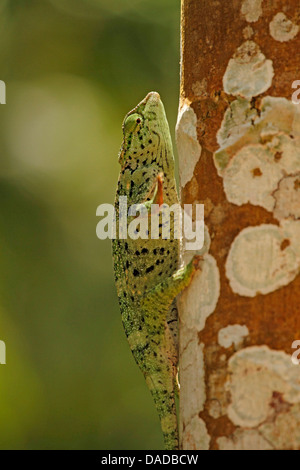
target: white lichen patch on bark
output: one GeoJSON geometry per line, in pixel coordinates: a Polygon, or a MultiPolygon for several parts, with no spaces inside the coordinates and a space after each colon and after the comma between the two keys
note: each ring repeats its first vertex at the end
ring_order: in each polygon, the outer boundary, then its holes
{"type": "Polygon", "coordinates": [[[293,171],[297,171],[297,165],[299,165],[300,121],[300,106],[296,106],[290,101],[284,98],[277,98],[266,96],[262,100],[258,109],[252,107],[248,100],[238,99],[232,102],[229,108],[225,113],[220,130],[218,131],[217,138],[220,149],[214,154],[214,161],[219,175],[222,176],[229,162],[243,146],[254,144],[262,144],[269,148],[274,154],[275,162],[279,164],[280,158],[279,152],[285,152],[285,158],[281,164],[281,168],[288,172],[291,170],[290,166],[293,165],[293,171]]]}
{"type": "Polygon", "coordinates": [[[224,174],[224,188],[228,201],[240,206],[249,202],[253,205],[257,205],[265,208],[271,212],[275,204],[273,193],[276,189],[279,181],[283,175],[280,167],[274,163],[274,157],[271,151],[263,145],[253,145],[243,147],[230,162],[224,174]]]}
{"type": "MultiPolygon", "coordinates": [[[[180,367],[181,400],[180,426],[181,444],[184,449],[208,449],[210,440],[205,423],[198,415],[203,409],[206,397],[205,384],[203,350],[203,345],[199,345],[198,333],[204,328],[207,317],[214,312],[220,295],[220,276],[216,261],[208,252],[210,247],[210,237],[206,226],[205,228],[204,245],[201,251],[203,258],[201,271],[196,273],[188,289],[185,289],[178,299],[178,305],[180,324],[180,367]],[[194,440],[197,435],[197,441],[194,440]]],[[[189,261],[194,252],[186,252],[183,258],[185,262],[189,261]]]]}
{"type": "Polygon", "coordinates": [[[272,61],[266,58],[258,46],[254,41],[248,40],[241,45],[236,51],[233,57],[229,61],[223,80],[223,86],[226,93],[236,96],[238,96],[250,99],[264,92],[271,86],[274,73],[272,61]]]}
{"type": "Polygon", "coordinates": [[[271,36],[277,41],[284,42],[289,41],[295,38],[299,31],[299,26],[295,24],[290,20],[286,16],[283,12],[280,12],[275,15],[270,23],[269,28],[271,36]]]}
{"type": "Polygon", "coordinates": [[[288,241],[296,256],[299,264],[300,266],[300,242],[299,244],[300,236],[300,220],[299,220],[286,219],[281,222],[282,232],[285,240],[289,240],[288,241]]]}
{"type": "Polygon", "coordinates": [[[268,441],[264,439],[262,435],[257,430],[253,429],[237,429],[233,434],[228,437],[221,437],[217,439],[217,443],[220,450],[272,450],[273,448],[268,441]]]}
{"type": "Polygon", "coordinates": [[[205,254],[202,262],[201,271],[196,273],[190,286],[180,295],[180,302],[186,305],[182,312],[181,320],[189,329],[195,329],[199,332],[204,329],[206,320],[215,310],[220,294],[220,279],[219,270],[216,261],[213,256],[209,254],[205,254]]]}
{"type": "Polygon", "coordinates": [[[245,39],[249,39],[253,36],[254,32],[250,25],[246,26],[243,30],[243,35],[245,39]]]}
{"type": "MultiPolygon", "coordinates": [[[[225,151],[245,136],[252,128],[254,123],[257,118],[257,111],[255,108],[251,108],[248,100],[239,98],[232,102],[230,106],[225,112],[221,127],[217,134],[217,139],[220,149],[216,154],[217,158],[221,151],[225,151]]],[[[219,157],[216,162],[218,171],[224,170],[229,160],[225,160],[224,165],[218,164],[219,157]]]]}
{"type": "Polygon", "coordinates": [[[300,171],[297,175],[293,175],[289,176],[283,178],[279,183],[278,189],[274,193],[274,197],[276,202],[274,212],[275,217],[279,220],[283,218],[287,218],[300,219],[300,171]]]}
{"type": "Polygon", "coordinates": [[[182,441],[182,446],[184,450],[209,450],[210,441],[210,437],[207,430],[205,422],[198,416],[194,416],[190,423],[187,426],[184,433],[182,441]]]}
{"type": "Polygon", "coordinates": [[[192,107],[185,103],[179,112],[176,128],[176,141],[179,158],[180,172],[180,179],[181,187],[183,187],[192,179],[194,170],[196,165],[199,160],[201,153],[201,147],[198,141],[197,134],[197,116],[192,107]]]}
{"type": "Polygon", "coordinates": [[[249,335],[249,331],[246,325],[233,324],[235,325],[229,325],[219,330],[218,335],[218,341],[219,345],[225,348],[229,348],[233,345],[237,348],[242,344],[245,337],[249,335]]]}
{"type": "Polygon", "coordinates": [[[244,99],[238,99],[231,103],[230,107],[226,112],[220,129],[217,138],[220,148],[214,155],[214,161],[219,175],[223,177],[224,188],[228,201],[240,206],[247,203],[260,206],[273,213],[274,217],[281,221],[289,217],[298,220],[300,209],[300,190],[299,186],[300,160],[300,107],[283,98],[267,97],[262,99],[259,109],[252,107],[249,101],[244,99]]]}
{"type": "Polygon", "coordinates": [[[276,400],[277,398],[277,407],[283,411],[277,414],[272,422],[267,422],[259,427],[259,432],[277,449],[286,450],[299,450],[300,446],[300,408],[299,404],[290,406],[288,403],[284,403],[281,397],[275,395],[273,401],[275,402],[273,406],[276,406],[276,400]]]}
{"type": "MultiPolygon", "coordinates": [[[[281,413],[285,413],[289,418],[293,416],[293,409],[290,405],[297,405],[297,410],[299,410],[300,398],[300,376],[298,368],[293,365],[290,356],[284,352],[280,351],[272,350],[266,346],[253,346],[241,350],[235,353],[230,359],[228,363],[229,378],[226,387],[230,394],[231,398],[231,402],[228,408],[228,417],[235,425],[250,428],[256,428],[261,425],[269,423],[273,430],[276,425],[272,420],[281,413]]],[[[258,427],[262,434],[266,434],[263,427],[258,427]]],[[[299,422],[299,411],[297,411],[297,419],[299,422]]]]}
{"type": "Polygon", "coordinates": [[[282,133],[278,133],[275,135],[266,143],[267,146],[274,155],[274,159],[277,165],[282,171],[282,176],[292,175],[300,171],[300,135],[295,133],[293,135],[289,135],[282,133]]]}
{"type": "Polygon", "coordinates": [[[282,228],[271,224],[264,224],[259,226],[243,229],[234,240],[231,246],[226,262],[226,275],[229,280],[231,288],[234,292],[242,296],[253,297],[259,294],[267,294],[274,291],[279,288],[287,285],[294,280],[299,272],[299,261],[297,256],[289,239],[286,238],[282,228]]]}
{"type": "MultiPolygon", "coordinates": [[[[224,388],[227,376],[227,370],[225,362],[227,357],[224,358],[222,354],[219,359],[220,361],[210,372],[208,376],[207,387],[207,396],[206,407],[210,416],[215,419],[217,419],[227,414],[228,400],[227,394],[224,388]]],[[[213,357],[220,352],[220,348],[217,344],[213,345],[206,346],[206,358],[213,357]]]]}
{"type": "Polygon", "coordinates": [[[241,8],[241,12],[242,14],[248,22],[256,22],[262,14],[262,0],[243,0],[243,2],[241,8]]]}
{"type": "Polygon", "coordinates": [[[222,410],[220,402],[216,399],[213,399],[209,401],[208,407],[208,411],[209,415],[215,419],[217,419],[222,416],[222,410]]]}
{"type": "Polygon", "coordinates": [[[180,366],[180,377],[186,375],[189,379],[188,387],[185,386],[181,387],[180,396],[181,401],[186,404],[181,411],[181,424],[184,429],[192,420],[194,416],[198,416],[199,412],[203,410],[204,404],[206,398],[205,391],[205,383],[204,381],[205,377],[203,351],[203,345],[198,345],[198,340],[197,333],[194,333],[193,339],[188,342],[186,347],[182,352],[180,366]]]}

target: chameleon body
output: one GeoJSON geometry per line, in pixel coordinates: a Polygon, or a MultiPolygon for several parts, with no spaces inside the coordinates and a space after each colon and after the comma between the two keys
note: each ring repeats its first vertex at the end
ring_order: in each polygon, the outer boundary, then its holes
{"type": "MultiPolygon", "coordinates": [[[[121,167],[115,203],[117,237],[113,242],[113,251],[115,279],[124,329],[133,355],[145,378],[154,400],[160,420],[166,449],[178,449],[178,431],[175,398],[178,350],[177,339],[177,312],[175,298],[190,282],[198,267],[197,256],[185,267],[178,269],[179,259],[180,240],[174,238],[174,221],[170,226],[170,239],[162,239],[161,228],[159,239],[144,239],[118,238],[120,216],[119,209],[119,196],[127,196],[128,207],[134,204],[144,204],[148,209],[147,215],[150,219],[151,203],[171,205],[178,202],[174,172],[174,160],[170,132],[163,105],[158,93],[152,92],[126,116],[123,125],[123,143],[118,157],[121,167]]],[[[129,216],[128,224],[135,218],[129,216]]]]}

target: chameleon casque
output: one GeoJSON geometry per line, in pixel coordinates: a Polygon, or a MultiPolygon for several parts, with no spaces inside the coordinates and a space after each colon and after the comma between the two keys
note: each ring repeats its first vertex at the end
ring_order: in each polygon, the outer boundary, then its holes
{"type": "MultiPolygon", "coordinates": [[[[113,251],[115,279],[124,329],[135,360],[143,373],[154,400],[160,420],[166,449],[178,449],[178,430],[175,400],[178,354],[176,297],[190,282],[199,265],[199,257],[195,256],[187,266],[178,269],[179,260],[180,240],[174,238],[174,220],[170,225],[170,239],[162,239],[161,226],[158,239],[151,239],[151,231],[148,239],[116,238],[113,242],[113,251]]],[[[121,168],[115,202],[117,237],[119,229],[119,196],[127,196],[128,207],[134,204],[144,204],[147,209],[147,216],[150,220],[151,204],[166,204],[171,205],[178,202],[174,172],[174,159],[170,132],[163,105],[158,93],[151,91],[125,118],[123,125],[123,142],[119,155],[119,161],[121,168]]],[[[128,217],[129,224],[134,217],[128,217]]]]}

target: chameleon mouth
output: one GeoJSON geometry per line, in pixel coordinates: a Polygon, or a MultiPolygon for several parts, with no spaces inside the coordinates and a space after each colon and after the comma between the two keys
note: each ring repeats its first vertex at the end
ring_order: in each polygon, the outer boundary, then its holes
{"type": "Polygon", "coordinates": [[[163,107],[159,93],[155,92],[152,91],[147,94],[146,97],[127,114],[125,120],[129,116],[136,113],[141,115],[144,119],[146,116],[151,119],[155,119],[157,115],[157,110],[163,107]]]}
{"type": "Polygon", "coordinates": [[[157,103],[157,102],[161,100],[159,93],[155,92],[149,92],[146,97],[144,101],[146,102],[144,103],[148,103],[149,101],[153,101],[157,103]]]}
{"type": "Polygon", "coordinates": [[[145,98],[142,102],[143,111],[142,112],[144,116],[151,120],[156,119],[163,111],[163,106],[159,93],[155,92],[149,92],[145,98]]]}
{"type": "Polygon", "coordinates": [[[159,93],[155,92],[149,92],[144,99],[131,110],[126,116],[127,117],[135,113],[138,113],[144,116],[146,109],[156,108],[158,104],[161,103],[161,99],[159,93]]]}

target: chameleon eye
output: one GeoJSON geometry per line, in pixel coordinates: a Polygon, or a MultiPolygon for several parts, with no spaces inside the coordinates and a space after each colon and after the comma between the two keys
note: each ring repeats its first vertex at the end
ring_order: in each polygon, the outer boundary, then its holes
{"type": "Polygon", "coordinates": [[[124,122],[124,131],[125,133],[129,133],[137,131],[141,126],[142,122],[142,118],[141,115],[137,114],[132,114],[127,117],[124,122]]]}

